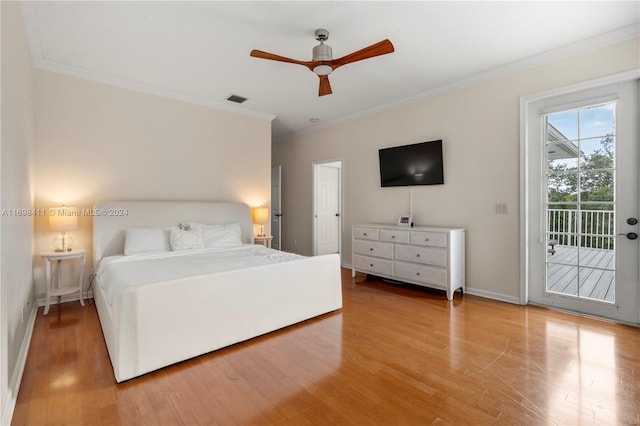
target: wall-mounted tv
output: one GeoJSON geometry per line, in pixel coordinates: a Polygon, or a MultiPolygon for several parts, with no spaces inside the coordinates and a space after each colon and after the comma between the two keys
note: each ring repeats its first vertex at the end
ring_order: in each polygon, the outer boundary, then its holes
{"type": "Polygon", "coordinates": [[[442,145],[442,140],[436,140],[427,142],[381,149],[379,151],[380,173],[381,187],[421,185],[431,185],[444,184],[442,145]]]}

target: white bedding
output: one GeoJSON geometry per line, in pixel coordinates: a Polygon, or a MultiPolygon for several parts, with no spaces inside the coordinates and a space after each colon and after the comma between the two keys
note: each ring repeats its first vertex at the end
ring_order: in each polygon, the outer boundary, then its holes
{"type": "Polygon", "coordinates": [[[271,249],[261,245],[246,244],[239,247],[225,248],[212,248],[131,255],[127,256],[119,255],[103,258],[99,264],[96,273],[97,281],[101,287],[105,289],[109,304],[113,304],[116,295],[125,288],[155,282],[159,282],[189,277],[277,263],[300,259],[299,255],[271,249]]]}

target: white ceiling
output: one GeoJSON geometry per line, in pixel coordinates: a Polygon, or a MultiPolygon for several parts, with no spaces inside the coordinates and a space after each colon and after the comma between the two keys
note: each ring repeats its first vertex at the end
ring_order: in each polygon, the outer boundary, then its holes
{"type": "Polygon", "coordinates": [[[35,66],[133,89],[268,118],[275,116],[272,127],[274,139],[383,109],[558,58],[633,37],[640,33],[640,1],[503,2],[341,2],[284,2],[152,1],[132,2],[122,1],[30,2],[22,1],[22,10],[35,66]],[[395,45],[395,53],[347,65],[330,74],[333,95],[318,97],[318,77],[302,66],[253,58],[248,55],[253,48],[300,60],[311,60],[311,49],[317,44],[313,32],[320,27],[328,29],[335,59],[387,38],[395,45]],[[249,98],[241,106],[225,100],[231,93],[249,98]],[[309,118],[319,118],[319,123],[311,123],[309,118]]]}

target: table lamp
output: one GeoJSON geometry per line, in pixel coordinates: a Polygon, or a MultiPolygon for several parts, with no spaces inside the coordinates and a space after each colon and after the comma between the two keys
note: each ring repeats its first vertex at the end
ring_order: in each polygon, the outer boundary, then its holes
{"type": "Polygon", "coordinates": [[[263,206],[259,206],[261,207],[256,207],[252,209],[253,223],[261,225],[260,232],[259,236],[265,237],[264,230],[264,224],[268,223],[269,217],[269,209],[263,206]]]}
{"type": "Polygon", "coordinates": [[[65,232],[77,229],[78,215],[77,208],[61,206],[63,207],[49,208],[49,226],[52,231],[61,232],[54,239],[53,243],[55,252],[66,252],[72,250],[73,238],[65,232]]]}

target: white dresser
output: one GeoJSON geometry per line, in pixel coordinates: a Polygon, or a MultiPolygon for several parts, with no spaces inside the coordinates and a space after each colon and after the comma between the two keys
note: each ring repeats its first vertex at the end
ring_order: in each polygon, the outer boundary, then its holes
{"type": "Polygon", "coordinates": [[[357,271],[408,283],[445,290],[449,300],[453,299],[454,292],[459,288],[463,293],[465,288],[465,230],[458,228],[446,228],[417,226],[409,228],[400,227],[393,225],[367,224],[365,225],[354,225],[352,231],[352,245],[353,249],[352,274],[354,278],[357,271]]]}

